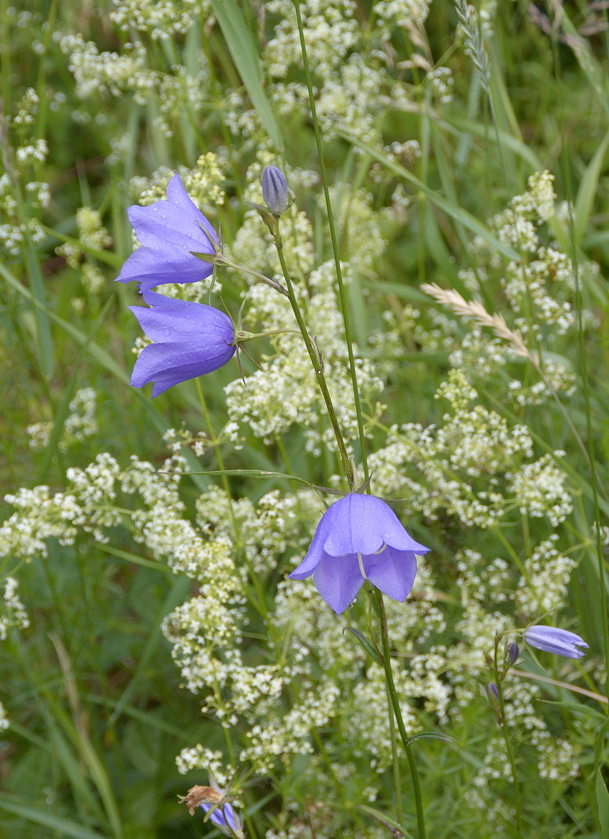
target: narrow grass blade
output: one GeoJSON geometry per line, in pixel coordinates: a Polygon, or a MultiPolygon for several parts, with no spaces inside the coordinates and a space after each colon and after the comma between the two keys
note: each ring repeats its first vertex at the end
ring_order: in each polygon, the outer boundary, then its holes
{"type": "Polygon", "coordinates": [[[93,816],[97,823],[107,827],[107,821],[98,801],[93,792],[79,762],[57,727],[49,720],[51,726],[50,737],[53,754],[60,762],[68,778],[73,791],[75,801],[81,804],[85,812],[89,812],[93,816]]]}
{"type": "Polygon", "coordinates": [[[219,23],[233,59],[253,104],[267,133],[278,151],[283,148],[283,142],[279,128],[261,84],[261,74],[259,60],[251,35],[247,27],[241,10],[234,0],[211,0],[212,7],[219,23]]]}
{"type": "Polygon", "coordinates": [[[72,837],[72,839],[105,839],[104,835],[79,824],[71,820],[53,815],[3,793],[0,793],[0,807],[6,811],[54,831],[60,837],[72,837]]]}
{"type": "Polygon", "coordinates": [[[600,768],[597,768],[596,773],[595,786],[596,800],[598,809],[598,813],[602,836],[603,839],[609,839],[609,794],[606,786],[601,774],[600,768]]]}
{"type": "Polygon", "coordinates": [[[575,203],[575,215],[573,229],[573,236],[576,246],[581,244],[593,209],[600,175],[609,142],[609,132],[607,132],[587,167],[579,187],[575,203]]]}
{"type": "Polygon", "coordinates": [[[170,568],[162,563],[140,557],[134,554],[100,543],[97,543],[96,548],[131,563],[135,564],[158,571],[167,575],[174,576],[170,568]]]}
{"type": "Polygon", "coordinates": [[[45,304],[44,285],[36,253],[28,234],[26,247],[28,274],[32,297],[38,304],[34,312],[37,329],[37,348],[40,366],[42,374],[45,378],[49,378],[53,371],[53,351],[49,319],[45,304]]]}
{"type": "Polygon", "coordinates": [[[367,805],[357,805],[357,808],[370,815],[381,823],[391,831],[396,836],[401,836],[406,838],[404,839],[413,839],[412,835],[406,829],[387,814],[373,808],[367,805]]]}
{"type": "Polygon", "coordinates": [[[111,251],[100,249],[87,245],[80,240],[69,236],[54,229],[50,228],[39,222],[40,227],[51,237],[55,238],[62,242],[72,244],[80,250],[90,256],[116,269],[120,269],[124,261],[123,257],[111,251]]]}
{"type": "Polygon", "coordinates": [[[343,139],[367,152],[372,157],[398,176],[409,183],[428,198],[445,213],[475,234],[480,236],[508,259],[520,262],[522,257],[512,248],[500,242],[487,227],[470,213],[444,197],[439,193],[429,187],[407,169],[398,163],[391,160],[381,152],[344,132],[337,132],[343,139]]]}
{"type": "Polygon", "coordinates": [[[542,162],[532,149],[529,148],[519,137],[515,137],[507,132],[500,129],[496,131],[490,131],[484,124],[456,116],[449,116],[449,124],[458,129],[481,139],[487,139],[492,142],[497,142],[497,134],[502,145],[520,157],[529,166],[532,171],[537,171],[541,172],[543,168],[542,162]]]}
{"type": "Polygon", "coordinates": [[[111,722],[114,723],[120,715],[131,696],[140,679],[142,673],[148,664],[162,637],[161,624],[166,615],[182,602],[189,592],[191,581],[188,577],[180,576],[174,583],[153,622],[153,627],[136,668],[116,707],[111,716],[111,722]]]}

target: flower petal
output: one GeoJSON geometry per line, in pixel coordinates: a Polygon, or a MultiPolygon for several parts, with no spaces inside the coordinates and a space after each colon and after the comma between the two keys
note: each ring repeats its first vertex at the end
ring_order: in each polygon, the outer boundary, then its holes
{"type": "Polygon", "coordinates": [[[289,576],[290,579],[298,580],[302,580],[310,576],[314,571],[322,558],[324,550],[324,542],[332,525],[332,518],[329,514],[333,507],[330,507],[324,514],[317,527],[312,541],[308,551],[304,559],[289,576]]]}
{"type": "Polygon", "coordinates": [[[171,283],[188,283],[200,281],[210,276],[213,271],[213,265],[205,262],[180,248],[179,250],[168,245],[164,250],[157,250],[147,247],[138,248],[126,260],[116,281],[126,283],[133,281],[141,283],[141,289],[146,290],[161,285],[171,283]]]}
{"type": "Polygon", "coordinates": [[[352,493],[340,499],[331,506],[326,515],[332,512],[332,526],[324,543],[324,550],[329,554],[336,557],[359,552],[368,554],[380,549],[384,541],[381,533],[376,530],[374,515],[370,516],[367,512],[371,509],[367,503],[372,497],[352,493]]]}
{"type": "Polygon", "coordinates": [[[337,614],[341,614],[350,604],[356,596],[364,581],[360,571],[358,560],[355,555],[335,557],[324,554],[314,573],[314,581],[320,595],[331,607],[337,614]]]}
{"type": "Polygon", "coordinates": [[[175,299],[147,290],[143,295],[143,300],[153,308],[134,306],[127,307],[133,312],[146,335],[154,341],[170,343],[177,343],[183,340],[188,340],[198,347],[202,345],[202,338],[207,334],[219,344],[231,344],[234,339],[234,329],[229,317],[223,312],[208,305],[175,299]]]}
{"type": "Polygon", "coordinates": [[[215,370],[227,363],[235,352],[235,348],[230,346],[221,347],[217,341],[210,340],[206,346],[205,336],[201,335],[194,349],[192,343],[156,343],[145,347],[136,360],[130,383],[133,387],[140,387],[152,381],[156,383],[153,392],[154,397],[171,386],[215,370]]]}
{"type": "MultiPolygon", "coordinates": [[[[177,209],[182,216],[193,220],[196,224],[204,227],[215,242],[218,243],[218,238],[211,224],[191,200],[177,172],[176,172],[168,185],[166,194],[168,202],[177,209]]],[[[207,239],[204,234],[202,238],[207,239]]]]}
{"type": "Polygon", "coordinates": [[[392,599],[403,602],[412,589],[417,571],[417,559],[415,553],[408,551],[399,551],[387,545],[380,553],[361,557],[367,577],[375,586],[392,599]]]}

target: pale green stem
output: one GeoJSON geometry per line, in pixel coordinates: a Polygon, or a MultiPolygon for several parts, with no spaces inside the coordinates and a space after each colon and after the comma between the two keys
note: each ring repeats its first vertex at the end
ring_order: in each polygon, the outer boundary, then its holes
{"type": "Polygon", "coordinates": [[[498,660],[498,652],[499,636],[495,638],[494,661],[494,668],[500,708],[500,724],[505,742],[512,773],[515,799],[516,813],[516,821],[517,835],[520,839],[522,835],[522,820],[520,790],[517,776],[515,760],[512,746],[508,731],[505,713],[505,706],[501,679],[504,675],[499,673],[498,660]]]}
{"type": "Polygon", "coordinates": [[[283,273],[286,281],[288,296],[301,333],[315,372],[316,377],[323,396],[326,407],[334,432],[345,473],[352,488],[355,481],[345,443],[323,372],[323,363],[319,350],[315,347],[306,327],[294,290],[288,267],[285,258],[279,228],[279,219],[275,227],[275,243],[283,273]]]}
{"type": "Polygon", "coordinates": [[[414,790],[419,839],[426,839],[426,834],[424,814],[419,776],[416,763],[404,724],[392,672],[391,665],[387,624],[383,598],[382,594],[377,588],[375,592],[379,609],[383,651],[384,666],[387,686],[392,702],[397,724],[408,761],[414,790]]]}

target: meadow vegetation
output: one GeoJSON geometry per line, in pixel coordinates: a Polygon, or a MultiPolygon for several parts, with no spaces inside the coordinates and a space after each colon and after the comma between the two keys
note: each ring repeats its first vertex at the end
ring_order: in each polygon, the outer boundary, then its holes
{"type": "Polygon", "coordinates": [[[247,839],[374,839],[422,836],[410,771],[415,760],[429,838],[609,837],[607,547],[609,543],[609,310],[609,216],[609,14],[606,3],[437,0],[98,0],[0,0],[0,476],[0,780],[0,836],[128,839],[218,836],[221,829],[179,800],[193,785],[228,784],[247,839]],[[135,283],[113,282],[139,242],[126,213],[131,204],[152,212],[176,171],[194,203],[219,234],[224,261],[203,281],[157,286],[164,297],[215,306],[256,337],[226,365],[151,397],[151,389],[129,387],[133,366],[150,344],[128,306],[144,305],[135,283]],[[381,610],[368,580],[350,607],[337,616],[308,579],[288,578],[304,557],[326,506],[354,486],[386,500],[415,541],[427,547],[407,601],[384,600],[392,663],[381,644],[381,610]],[[589,646],[583,658],[558,656],[523,645],[522,632],[536,622],[576,632],[589,646]],[[264,218],[261,174],[269,164],[284,171],[294,200],[280,217],[264,218]],[[386,681],[392,675],[410,750],[407,759],[394,721],[386,681]],[[314,342],[302,341],[294,304],[314,342]],[[321,394],[321,369],[336,415],[321,394]],[[308,84],[301,34],[313,77],[308,84]]]}

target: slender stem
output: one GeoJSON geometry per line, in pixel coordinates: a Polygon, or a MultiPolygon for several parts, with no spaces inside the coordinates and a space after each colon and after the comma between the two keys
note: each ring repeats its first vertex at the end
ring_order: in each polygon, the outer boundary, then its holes
{"type": "Polygon", "coordinates": [[[329,418],[332,425],[345,472],[352,487],[354,486],[354,478],[351,465],[344,440],[324,375],[321,356],[308,333],[296,296],[285,258],[279,228],[279,221],[275,227],[275,243],[283,273],[286,281],[288,296],[301,333],[311,360],[326,406],[329,418]]]}
{"type": "MultiPolygon", "coordinates": [[[[577,312],[580,362],[584,394],[587,432],[588,461],[590,465],[596,539],[596,550],[598,559],[599,591],[602,619],[606,674],[605,685],[606,694],[609,699],[609,629],[609,623],[606,586],[606,577],[604,565],[600,519],[600,510],[598,492],[599,487],[595,455],[595,445],[592,421],[585,340],[582,316],[583,301],[577,261],[577,251],[573,237],[573,221],[571,212],[569,212],[569,224],[573,247],[572,252],[572,259],[575,284],[575,298],[577,312]]],[[[609,700],[607,710],[609,716],[609,700]]]]}
{"type": "Polygon", "coordinates": [[[522,818],[520,792],[513,750],[507,727],[504,699],[502,685],[502,681],[503,674],[499,673],[498,660],[498,651],[499,637],[495,638],[494,661],[494,667],[496,680],[496,684],[500,708],[500,726],[502,730],[512,774],[516,808],[517,836],[522,837],[522,818]]]}
{"type": "Polygon", "coordinates": [[[351,375],[358,426],[362,462],[366,482],[369,476],[367,458],[366,445],[353,349],[348,310],[348,302],[342,274],[338,244],[323,152],[322,140],[316,112],[312,81],[304,35],[300,6],[300,0],[294,0],[307,85],[312,118],[318,153],[320,168],[328,216],[329,225],[337,276],[341,306],[345,329],[345,336],[348,349],[350,370],[351,375]]]}
{"type": "Polygon", "coordinates": [[[397,724],[408,761],[414,789],[419,839],[426,839],[426,832],[419,776],[415,760],[405,727],[402,716],[391,667],[387,622],[382,593],[377,588],[375,592],[379,609],[380,617],[384,664],[387,685],[391,698],[397,724]]]}
{"type": "Polygon", "coordinates": [[[387,689],[388,709],[389,718],[392,753],[394,791],[396,802],[396,816],[398,824],[402,824],[402,809],[401,786],[400,771],[397,746],[397,740],[391,695],[388,686],[386,685],[387,689]]]}

